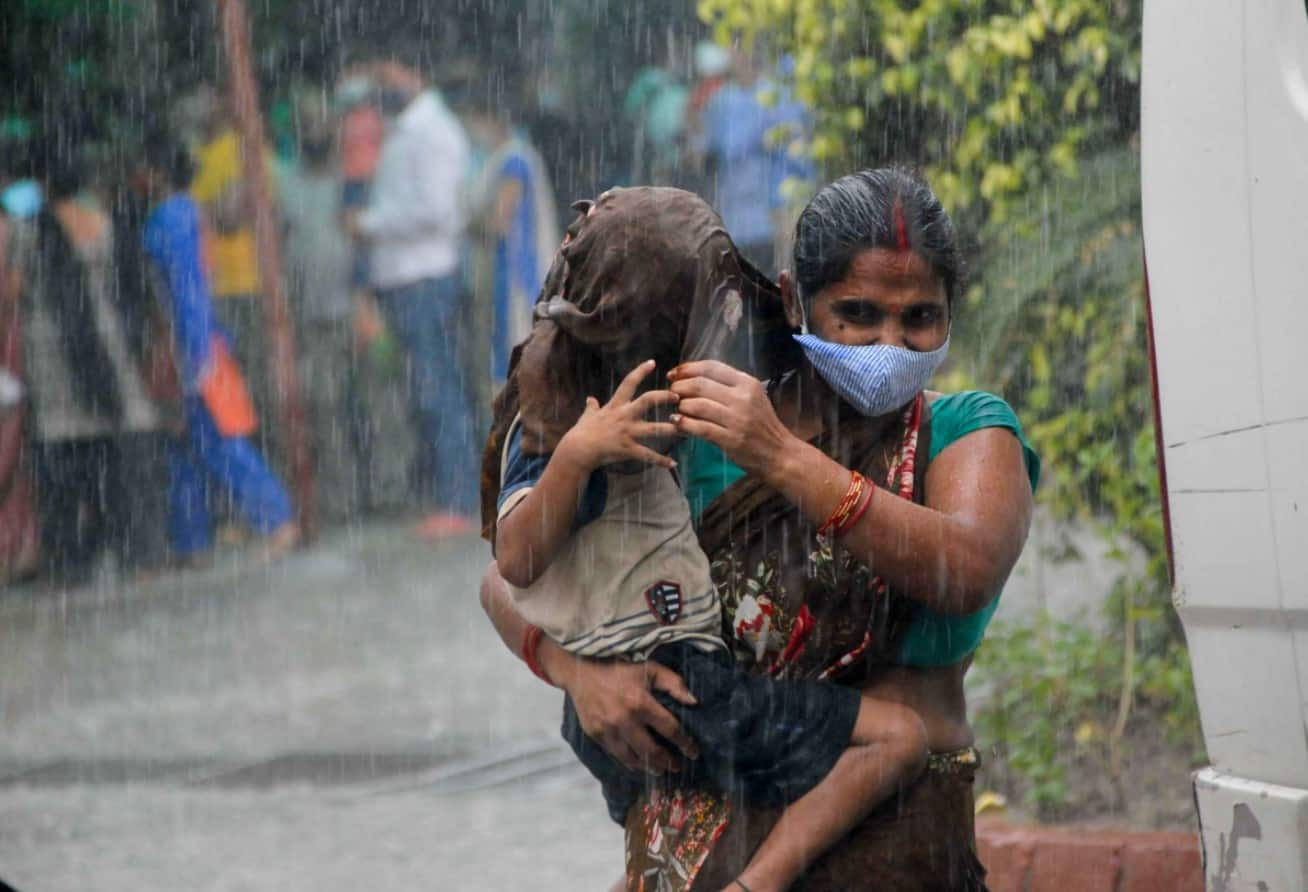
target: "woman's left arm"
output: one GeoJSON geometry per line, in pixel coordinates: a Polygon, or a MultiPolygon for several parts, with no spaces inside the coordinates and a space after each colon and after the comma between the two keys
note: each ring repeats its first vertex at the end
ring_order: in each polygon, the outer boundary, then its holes
{"type": "MultiPolygon", "coordinates": [[[[926,483],[925,504],[919,505],[877,487],[867,512],[840,540],[843,547],[878,573],[895,591],[940,612],[963,616],[983,608],[1001,588],[1020,554],[1029,527],[1033,499],[1020,442],[1006,429],[987,428],[971,433],[947,447],[932,461],[926,483]]],[[[674,370],[671,389],[681,396],[674,422],[682,432],[712,441],[746,472],[759,477],[795,503],[815,525],[827,520],[845,495],[852,479],[851,471],[791,433],[779,419],[761,381],[716,361],[689,363],[674,370]]]]}

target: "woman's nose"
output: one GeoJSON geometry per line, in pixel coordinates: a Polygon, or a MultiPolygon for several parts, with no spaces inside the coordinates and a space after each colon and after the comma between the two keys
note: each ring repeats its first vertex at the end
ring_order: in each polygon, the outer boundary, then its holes
{"type": "Polygon", "coordinates": [[[898,317],[886,317],[880,327],[875,343],[905,348],[908,347],[905,329],[898,317]]]}

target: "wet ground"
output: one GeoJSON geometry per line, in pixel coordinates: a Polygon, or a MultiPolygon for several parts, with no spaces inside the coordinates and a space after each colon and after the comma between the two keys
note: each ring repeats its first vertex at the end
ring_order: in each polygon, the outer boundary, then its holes
{"type": "MultiPolygon", "coordinates": [[[[213,568],[125,588],[104,582],[71,593],[24,587],[0,593],[0,878],[20,890],[513,890],[605,890],[621,870],[621,833],[605,816],[597,790],[556,736],[560,695],[538,681],[501,647],[477,604],[476,585],[489,551],[472,537],[433,547],[417,543],[402,525],[376,525],[330,533],[312,548],[265,567],[230,552],[213,568]]],[[[1089,606],[1106,587],[1086,584],[1087,571],[1110,572],[1102,563],[1070,567],[1049,561],[1038,529],[1002,601],[1000,613],[1014,619],[1046,604],[1065,616],[1089,606]]]]}
{"type": "Polygon", "coordinates": [[[559,695],[533,678],[501,647],[477,605],[476,584],[488,550],[472,538],[429,547],[410,539],[402,526],[331,533],[315,547],[269,566],[247,564],[234,552],[213,568],[124,589],[106,583],[69,593],[25,588],[0,593],[0,877],[19,890],[109,890],[606,889],[621,872],[621,834],[605,815],[596,788],[556,737],[559,695]]]}

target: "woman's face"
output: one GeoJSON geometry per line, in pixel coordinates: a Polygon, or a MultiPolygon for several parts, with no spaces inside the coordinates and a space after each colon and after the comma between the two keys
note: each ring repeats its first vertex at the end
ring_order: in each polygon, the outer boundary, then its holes
{"type": "Polygon", "coordinates": [[[875,248],[864,250],[853,259],[844,278],[825,287],[813,297],[808,306],[809,331],[825,341],[856,346],[876,344],[889,345],[925,352],[939,348],[946,340],[949,330],[949,313],[945,290],[926,262],[915,252],[875,248]]]}

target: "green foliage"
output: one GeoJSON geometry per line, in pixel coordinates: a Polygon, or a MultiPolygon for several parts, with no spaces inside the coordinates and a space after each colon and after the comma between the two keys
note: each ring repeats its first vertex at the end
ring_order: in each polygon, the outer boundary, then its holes
{"type": "Polygon", "coordinates": [[[1113,591],[1104,593],[1111,635],[1035,617],[1025,626],[991,629],[977,662],[997,697],[976,716],[982,739],[1000,745],[1031,803],[1045,812],[1057,809],[1067,794],[1066,770],[1080,747],[1103,745],[1108,771],[1116,776],[1133,706],[1161,716],[1176,746],[1195,747],[1199,728],[1188,661],[1170,602],[1154,443],[1139,218],[1138,126],[1141,0],[700,0],[700,13],[723,42],[736,40],[794,60],[794,91],[814,109],[816,128],[810,149],[831,176],[864,166],[903,162],[922,169],[963,232],[974,280],[954,329],[958,347],[951,380],[1000,392],[1014,405],[1045,465],[1038,499],[1053,517],[1092,524],[1102,532],[1122,570],[1113,591]]]}
{"type": "Polygon", "coordinates": [[[1078,159],[1101,146],[1116,144],[1135,129],[1140,59],[1140,0],[789,0],[700,0],[700,12],[721,40],[765,38],[771,52],[789,54],[794,60],[796,94],[817,111],[817,130],[812,149],[817,159],[839,170],[894,160],[921,164],[946,206],[961,212],[984,206],[987,220],[1003,222],[1011,205],[1057,174],[1074,174],[1078,159]]]}
{"type": "Polygon", "coordinates": [[[997,623],[988,631],[985,646],[978,652],[977,663],[994,692],[973,718],[980,738],[1004,751],[1007,768],[1016,775],[1027,802],[1042,814],[1062,806],[1067,799],[1069,759],[1078,749],[1104,737],[1105,718],[1111,711],[1117,671],[1121,665],[1121,647],[1114,642],[1104,643],[1101,635],[1085,624],[1061,623],[1042,616],[1032,623],[1017,625],[997,623]]]}
{"type": "Polygon", "coordinates": [[[1110,781],[1117,792],[1119,810],[1130,793],[1121,768],[1124,751],[1131,745],[1126,735],[1128,714],[1122,712],[1122,691],[1129,690],[1137,722],[1149,722],[1150,732],[1161,726],[1173,757],[1192,765],[1203,761],[1203,748],[1188,657],[1182,643],[1175,641],[1144,657],[1129,652],[1119,636],[1106,637],[1091,624],[1055,621],[1043,613],[1023,623],[994,623],[975,663],[989,690],[972,716],[979,739],[1002,754],[1000,785],[1017,795],[1039,818],[1056,818],[1075,805],[1071,797],[1071,773],[1087,765],[1110,781]],[[1127,671],[1139,684],[1128,683],[1127,671]]]}

